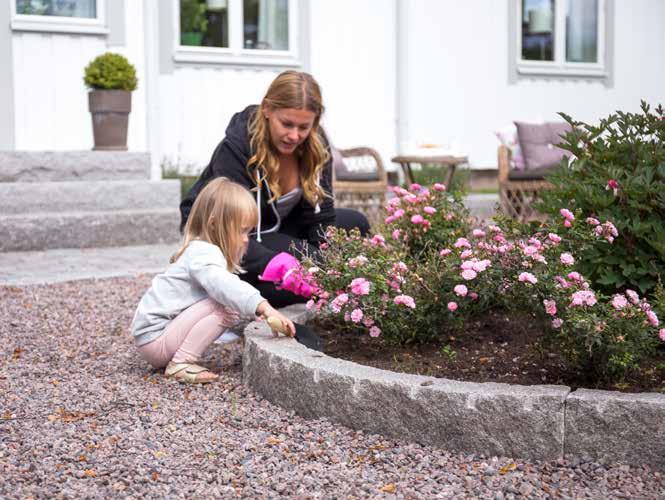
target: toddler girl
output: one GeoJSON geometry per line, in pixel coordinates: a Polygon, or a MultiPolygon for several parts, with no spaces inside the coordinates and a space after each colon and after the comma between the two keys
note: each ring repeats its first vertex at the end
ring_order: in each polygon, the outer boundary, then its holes
{"type": "Polygon", "coordinates": [[[138,305],[132,324],[131,330],[141,356],[155,368],[165,367],[165,375],[184,382],[205,383],[215,380],[219,376],[196,363],[206,348],[227,328],[237,323],[240,317],[253,318],[257,315],[278,318],[291,336],[295,335],[295,328],[292,322],[269,304],[253,286],[239,279],[237,273],[243,272],[240,262],[247,248],[249,233],[256,225],[258,216],[256,204],[248,191],[240,185],[221,177],[209,182],[197,197],[184,230],[184,239],[181,247],[171,259],[171,263],[164,273],[157,275],[138,305]]]}

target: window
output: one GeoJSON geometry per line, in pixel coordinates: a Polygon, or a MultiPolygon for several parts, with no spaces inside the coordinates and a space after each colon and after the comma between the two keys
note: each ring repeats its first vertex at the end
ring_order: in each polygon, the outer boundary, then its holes
{"type": "Polygon", "coordinates": [[[108,30],[104,25],[104,16],[102,15],[104,7],[104,0],[12,0],[12,29],[28,31],[48,31],[53,32],[76,33],[107,34],[108,30]]]}
{"type": "Polygon", "coordinates": [[[177,0],[177,19],[178,33],[175,60],[181,62],[200,62],[242,64],[271,64],[283,66],[298,66],[296,44],[296,0],[177,0]]]}
{"type": "Polygon", "coordinates": [[[564,74],[599,76],[605,76],[604,48],[605,22],[605,0],[518,0],[518,54],[517,67],[519,73],[532,74],[564,74]]]}

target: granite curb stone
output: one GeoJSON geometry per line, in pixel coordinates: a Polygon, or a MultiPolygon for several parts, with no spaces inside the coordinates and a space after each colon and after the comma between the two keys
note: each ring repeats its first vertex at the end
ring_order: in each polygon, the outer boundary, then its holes
{"type": "MultiPolygon", "coordinates": [[[[385,371],[330,357],[308,349],[287,337],[274,338],[265,323],[253,322],[245,330],[246,341],[243,362],[243,382],[270,401],[308,418],[327,418],[348,427],[438,446],[456,451],[549,460],[563,456],[594,459],[606,462],[624,461],[665,466],[665,394],[630,394],[582,389],[573,392],[566,386],[524,386],[508,384],[464,382],[385,371]]],[[[305,322],[310,316],[302,305],[286,307],[283,311],[296,321],[305,322]]]]}

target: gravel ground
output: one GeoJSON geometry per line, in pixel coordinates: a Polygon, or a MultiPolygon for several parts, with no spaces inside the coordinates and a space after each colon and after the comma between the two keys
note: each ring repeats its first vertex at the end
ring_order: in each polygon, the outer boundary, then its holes
{"type": "Polygon", "coordinates": [[[0,498],[141,497],[173,498],[200,497],[401,498],[609,498],[665,498],[665,477],[662,472],[626,465],[604,466],[588,461],[531,462],[510,458],[460,454],[351,430],[323,420],[308,421],[263,400],[241,385],[241,354],[238,347],[212,346],[205,361],[223,374],[219,383],[198,387],[180,385],[152,371],[139,358],[126,331],[138,299],[149,283],[148,275],[136,278],[73,282],[49,286],[0,287],[0,498]]]}

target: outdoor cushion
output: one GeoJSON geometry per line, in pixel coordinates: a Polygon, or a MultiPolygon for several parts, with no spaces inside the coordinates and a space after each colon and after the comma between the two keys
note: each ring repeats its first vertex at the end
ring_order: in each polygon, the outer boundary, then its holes
{"type": "Polygon", "coordinates": [[[546,175],[552,172],[558,168],[558,164],[545,167],[535,169],[519,170],[512,169],[509,171],[508,178],[510,180],[535,180],[543,180],[546,175]]]}
{"type": "Polygon", "coordinates": [[[511,169],[523,170],[525,167],[524,158],[522,154],[517,135],[517,129],[514,124],[512,124],[495,131],[495,134],[501,144],[510,150],[510,165],[511,169]]]}
{"type": "Polygon", "coordinates": [[[333,160],[333,166],[335,173],[335,177],[337,181],[379,181],[379,173],[375,161],[372,157],[368,156],[344,158],[334,146],[330,146],[333,160]]]}
{"type": "Polygon", "coordinates": [[[559,163],[563,157],[570,155],[564,150],[555,146],[562,141],[562,135],[571,130],[570,125],[566,123],[551,123],[535,124],[520,122],[514,122],[518,132],[518,138],[524,158],[527,170],[538,169],[555,165],[559,163]]]}

